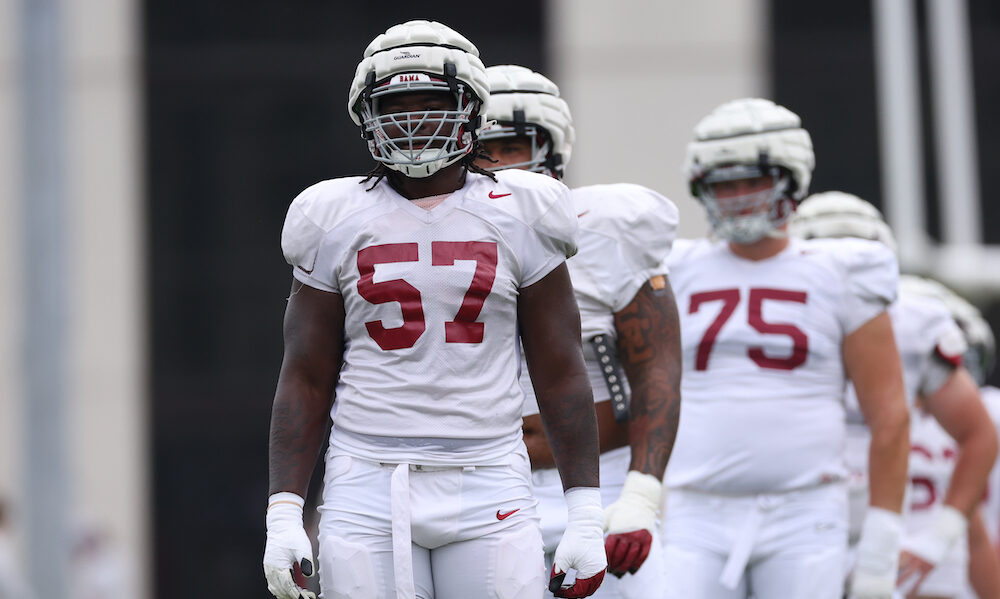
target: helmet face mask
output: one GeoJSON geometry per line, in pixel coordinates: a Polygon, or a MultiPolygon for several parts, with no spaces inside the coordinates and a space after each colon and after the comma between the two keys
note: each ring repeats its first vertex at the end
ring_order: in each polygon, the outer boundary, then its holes
{"type": "Polygon", "coordinates": [[[561,179],[571,156],[575,135],[571,113],[556,84],[541,74],[519,65],[498,65],[487,68],[490,90],[490,105],[484,116],[493,123],[480,136],[484,141],[522,137],[528,138],[531,146],[530,156],[515,163],[494,164],[483,161],[479,165],[490,171],[495,171],[514,168],[542,173],[561,179]]]}
{"type": "MultiPolygon", "coordinates": [[[[505,163],[500,158],[500,164],[494,164],[483,167],[489,171],[494,172],[507,169],[520,169],[549,175],[557,178],[559,177],[552,162],[552,144],[551,137],[543,128],[533,125],[521,123],[505,122],[494,124],[486,128],[479,138],[485,143],[493,142],[506,139],[525,138],[530,146],[528,160],[512,163],[505,163]]],[[[493,158],[498,159],[494,154],[493,158]]]]}
{"type": "Polygon", "coordinates": [[[372,155],[378,162],[397,170],[405,168],[409,176],[427,176],[459,159],[472,149],[472,135],[468,130],[478,104],[464,90],[464,85],[459,82],[457,92],[452,95],[448,84],[424,74],[402,74],[393,77],[390,81],[376,87],[361,107],[362,127],[372,155]],[[397,94],[412,94],[432,98],[436,94],[446,95],[447,102],[432,101],[427,104],[450,104],[454,109],[443,110],[435,106],[428,110],[413,110],[398,112],[382,110],[382,106],[397,94]]]}
{"type": "Polygon", "coordinates": [[[984,386],[989,376],[992,372],[995,362],[995,347],[983,343],[974,345],[970,345],[963,357],[963,364],[967,369],[972,377],[979,386],[984,386]]]}
{"type": "Polygon", "coordinates": [[[353,121],[358,125],[374,159],[384,166],[411,178],[427,177],[458,161],[473,151],[483,120],[481,116],[489,106],[489,87],[485,67],[479,58],[478,49],[461,34],[438,22],[415,20],[391,27],[369,44],[356,70],[348,96],[348,110],[353,121]],[[395,105],[394,96],[401,99],[396,110],[384,110],[386,103],[395,105]],[[447,104],[433,99],[438,94],[449,94],[447,104]],[[424,107],[411,99],[419,97],[431,98],[424,107]],[[405,102],[402,94],[413,94],[405,102]]]}
{"type": "Polygon", "coordinates": [[[739,164],[715,168],[692,182],[693,191],[705,208],[714,233],[718,237],[734,243],[743,244],[753,243],[767,236],[780,236],[778,229],[794,211],[794,202],[788,195],[790,184],[789,175],[777,166],[765,167],[739,164]],[[755,191],[719,194],[717,188],[731,182],[756,180],[760,180],[755,191]],[[769,181],[769,185],[759,185],[765,181],[769,181]]]}

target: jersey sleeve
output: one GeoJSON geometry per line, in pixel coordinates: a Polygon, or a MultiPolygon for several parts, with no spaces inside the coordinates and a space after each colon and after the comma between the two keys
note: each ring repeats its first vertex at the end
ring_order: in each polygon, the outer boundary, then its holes
{"type": "Polygon", "coordinates": [[[578,222],[572,206],[569,189],[559,181],[545,175],[512,169],[498,173],[498,190],[511,195],[497,200],[495,206],[504,210],[526,225],[529,231],[519,241],[518,257],[521,267],[521,287],[528,286],[540,280],[577,252],[578,222]]]}
{"type": "Polygon", "coordinates": [[[942,306],[933,321],[928,323],[927,331],[935,341],[932,353],[928,360],[919,384],[918,392],[924,395],[930,395],[941,389],[958,367],[962,365],[963,356],[968,347],[961,330],[948,312],[946,307],[942,306]]]}
{"type": "Polygon", "coordinates": [[[329,180],[314,185],[301,192],[292,202],[287,212],[281,236],[281,245],[285,259],[293,268],[293,276],[302,283],[321,290],[340,293],[337,277],[338,245],[331,243],[328,234],[342,218],[344,207],[338,200],[354,189],[354,180],[329,180]]]}
{"type": "Polygon", "coordinates": [[[667,262],[676,234],[678,223],[678,210],[672,202],[656,192],[641,186],[628,184],[590,186],[577,189],[572,192],[581,227],[580,254],[570,262],[575,277],[574,284],[578,289],[608,304],[612,312],[618,312],[630,303],[644,283],[655,276],[668,274],[669,268],[667,262]]]}
{"type": "Polygon", "coordinates": [[[899,274],[896,257],[890,249],[878,242],[856,239],[841,239],[842,246],[834,250],[845,271],[845,302],[843,314],[843,324],[847,334],[852,333],[883,311],[896,299],[899,274]]]}

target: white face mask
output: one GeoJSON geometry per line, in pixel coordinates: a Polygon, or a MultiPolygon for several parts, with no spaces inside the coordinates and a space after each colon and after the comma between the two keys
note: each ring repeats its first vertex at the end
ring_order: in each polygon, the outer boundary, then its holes
{"type": "Polygon", "coordinates": [[[389,94],[419,91],[449,91],[448,83],[436,81],[421,81],[402,85],[388,85],[373,91],[370,101],[365,103],[362,116],[364,129],[372,136],[368,142],[370,152],[375,160],[410,177],[418,178],[430,176],[442,168],[455,162],[471,151],[472,137],[470,123],[476,103],[468,100],[460,82],[457,93],[457,109],[402,112],[386,114],[378,114],[379,98],[389,94]]]}
{"type": "Polygon", "coordinates": [[[528,137],[531,143],[531,160],[512,164],[490,166],[485,169],[492,172],[509,169],[522,169],[549,175],[554,177],[558,176],[549,167],[549,156],[552,145],[546,134],[542,133],[536,125],[523,125],[523,133],[519,133],[514,125],[496,123],[484,129],[480,136],[480,140],[484,142],[491,140],[516,137],[520,135],[528,137]]]}
{"type": "Polygon", "coordinates": [[[755,242],[766,236],[781,237],[784,232],[777,230],[793,212],[787,193],[789,185],[788,176],[774,166],[765,172],[758,166],[735,165],[713,169],[697,184],[699,198],[704,205],[714,233],[718,237],[734,243],[747,244],[755,242]],[[714,183],[771,176],[774,184],[765,190],[718,199],[713,190],[714,183]]]}

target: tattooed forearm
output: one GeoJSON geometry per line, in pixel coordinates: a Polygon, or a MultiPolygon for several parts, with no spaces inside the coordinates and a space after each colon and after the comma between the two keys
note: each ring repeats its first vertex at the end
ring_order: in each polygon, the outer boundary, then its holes
{"type": "Polygon", "coordinates": [[[631,469],[662,477],[672,450],[679,422],[681,365],[680,330],[675,299],[667,281],[662,289],[653,290],[648,283],[641,288],[631,303],[614,316],[622,364],[631,387],[629,434],[632,457],[631,469]]]}

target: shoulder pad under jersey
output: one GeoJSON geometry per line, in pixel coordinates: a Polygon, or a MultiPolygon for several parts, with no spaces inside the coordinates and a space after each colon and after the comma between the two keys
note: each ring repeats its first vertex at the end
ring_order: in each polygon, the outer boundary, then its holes
{"type": "Polygon", "coordinates": [[[287,262],[308,272],[313,269],[320,243],[324,235],[351,214],[370,205],[371,197],[364,186],[359,184],[361,177],[347,177],[323,181],[311,186],[300,193],[292,202],[287,212],[281,236],[282,249],[287,262]]]}

